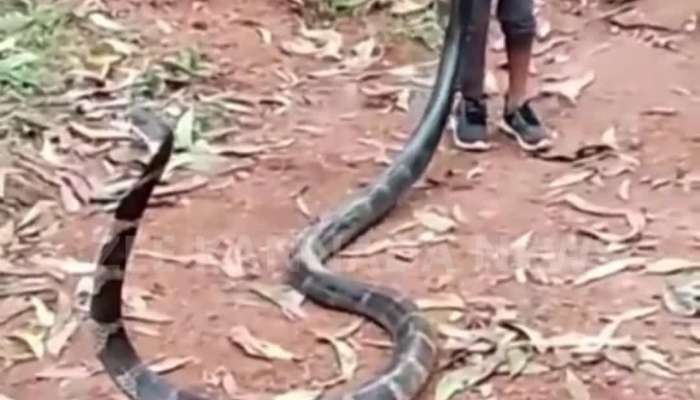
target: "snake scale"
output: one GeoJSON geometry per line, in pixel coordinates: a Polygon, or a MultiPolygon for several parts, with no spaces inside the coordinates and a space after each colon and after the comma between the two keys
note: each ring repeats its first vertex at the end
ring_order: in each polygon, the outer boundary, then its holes
{"type": "MultiPolygon", "coordinates": [[[[310,226],[302,230],[290,254],[289,283],[317,304],[364,316],[378,324],[390,334],[395,344],[390,364],[374,377],[350,392],[336,396],[344,400],[408,400],[417,396],[429,379],[437,357],[435,335],[429,322],[421,316],[415,303],[405,296],[393,290],[352,280],[327,269],[323,263],[376,223],[392,209],[399,199],[425,171],[439,143],[451,109],[460,53],[465,33],[464,27],[471,13],[472,0],[452,0],[450,15],[434,87],[422,118],[409,140],[390,166],[370,185],[325,216],[315,219],[310,226]]],[[[127,334],[122,317],[122,291],[127,263],[140,222],[154,188],[161,177],[173,151],[173,134],[170,128],[148,111],[138,110],[130,113],[134,125],[149,132],[149,136],[163,138],[136,184],[121,198],[116,209],[111,229],[98,253],[89,308],[91,333],[97,347],[96,354],[109,376],[123,393],[135,400],[205,400],[203,396],[176,387],[147,367],[138,355],[127,334]]]]}

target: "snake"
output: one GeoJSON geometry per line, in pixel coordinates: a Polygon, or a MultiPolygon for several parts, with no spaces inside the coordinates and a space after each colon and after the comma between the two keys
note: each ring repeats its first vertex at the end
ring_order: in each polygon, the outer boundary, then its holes
{"type": "MultiPolygon", "coordinates": [[[[359,315],[373,321],[387,332],[394,343],[390,363],[378,373],[354,389],[335,395],[323,394],[323,400],[409,400],[418,396],[431,377],[438,355],[435,332],[427,318],[422,315],[415,302],[397,290],[352,279],[326,268],[324,264],[331,257],[373,226],[393,209],[400,198],[424,173],[438,145],[451,110],[466,25],[470,18],[473,0],[452,0],[435,82],[421,119],[404,146],[391,163],[372,183],[323,216],[314,218],[296,236],[290,251],[287,272],[288,283],[310,300],[324,307],[359,315]]],[[[174,135],[172,129],[152,112],[135,107],[130,113],[133,125],[149,136],[160,140],[137,180],[119,200],[113,215],[111,227],[98,251],[89,302],[88,323],[95,348],[95,355],[114,384],[132,400],[206,400],[203,394],[180,388],[150,368],[140,357],[128,335],[122,313],[122,293],[128,260],[151,194],[163,175],[174,148],[174,135]]]]}

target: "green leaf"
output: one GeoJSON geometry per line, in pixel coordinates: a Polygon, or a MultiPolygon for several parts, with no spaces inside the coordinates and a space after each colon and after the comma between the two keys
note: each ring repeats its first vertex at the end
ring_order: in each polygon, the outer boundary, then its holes
{"type": "Polygon", "coordinates": [[[194,123],[195,119],[194,112],[194,107],[190,107],[179,119],[175,131],[175,149],[191,149],[194,142],[194,123]]]}
{"type": "Polygon", "coordinates": [[[14,70],[33,63],[38,60],[38,56],[32,53],[28,52],[20,52],[7,57],[0,59],[0,73],[8,73],[14,70]]]}

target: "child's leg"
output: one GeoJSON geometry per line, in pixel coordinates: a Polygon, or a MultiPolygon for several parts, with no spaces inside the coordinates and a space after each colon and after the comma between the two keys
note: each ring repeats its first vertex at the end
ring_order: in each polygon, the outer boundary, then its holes
{"type": "Polygon", "coordinates": [[[480,99],[483,95],[483,85],[485,70],[486,47],[490,17],[491,5],[491,0],[480,0],[473,3],[472,19],[467,29],[466,34],[465,46],[462,51],[459,79],[461,92],[465,98],[480,99]]]}
{"type": "Polygon", "coordinates": [[[536,33],[536,22],[533,12],[533,0],[498,0],[497,12],[505,38],[506,49],[508,58],[509,80],[509,86],[507,98],[508,102],[506,106],[508,111],[512,111],[522,104],[526,96],[529,68],[533,43],[536,33]]]}
{"type": "Polygon", "coordinates": [[[462,50],[458,83],[461,96],[457,118],[457,128],[454,132],[454,141],[457,146],[466,150],[486,150],[491,147],[487,142],[487,112],[483,99],[483,84],[485,72],[486,43],[487,43],[491,6],[491,0],[479,0],[474,2],[470,21],[466,34],[465,46],[462,50]]]}
{"type": "Polygon", "coordinates": [[[517,140],[521,147],[529,151],[544,149],[550,147],[551,143],[537,115],[526,100],[529,68],[532,48],[536,32],[536,21],[534,15],[533,0],[499,0],[497,12],[505,38],[506,49],[508,58],[509,82],[508,92],[505,99],[505,107],[501,128],[517,140]]]}

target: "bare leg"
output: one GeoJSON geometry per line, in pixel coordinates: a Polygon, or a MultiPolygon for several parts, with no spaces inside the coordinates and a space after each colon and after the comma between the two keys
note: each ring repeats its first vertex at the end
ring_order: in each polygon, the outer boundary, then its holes
{"type": "Polygon", "coordinates": [[[531,53],[535,35],[535,21],[532,0],[499,0],[498,9],[498,14],[505,37],[505,42],[508,60],[509,86],[506,98],[506,112],[510,112],[522,105],[526,97],[531,53]]]}
{"type": "Polygon", "coordinates": [[[506,101],[506,112],[510,112],[522,105],[526,97],[530,62],[531,58],[532,40],[526,41],[517,41],[513,44],[513,40],[506,40],[508,62],[509,82],[509,86],[506,101]]]}
{"type": "Polygon", "coordinates": [[[505,38],[506,49],[508,58],[509,84],[508,92],[505,99],[505,107],[501,128],[512,137],[516,139],[521,147],[528,151],[538,151],[549,147],[551,142],[535,111],[531,107],[526,99],[529,67],[531,59],[531,52],[536,31],[536,25],[533,0],[499,0],[498,7],[498,15],[505,38]]]}

